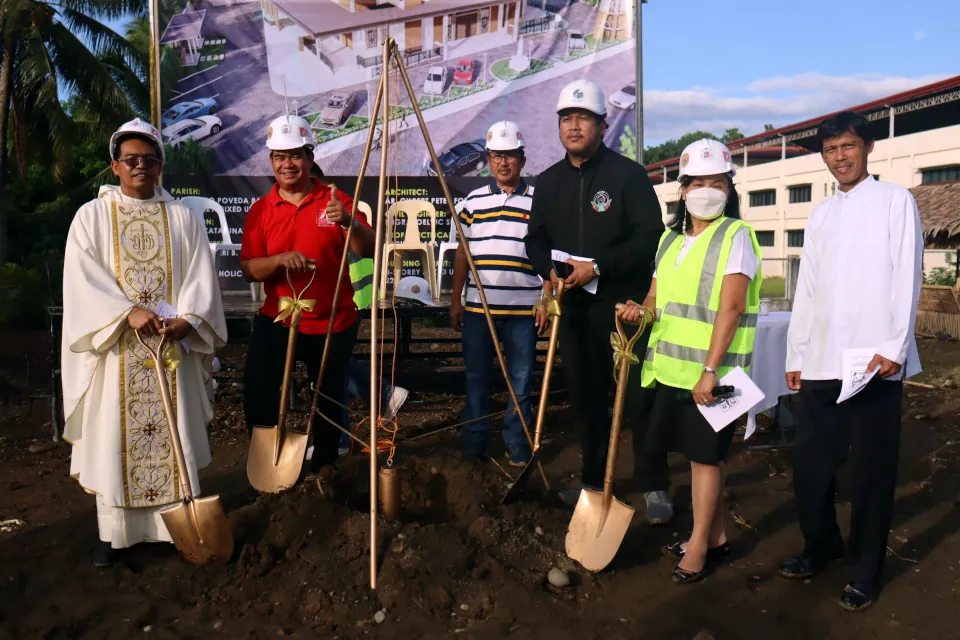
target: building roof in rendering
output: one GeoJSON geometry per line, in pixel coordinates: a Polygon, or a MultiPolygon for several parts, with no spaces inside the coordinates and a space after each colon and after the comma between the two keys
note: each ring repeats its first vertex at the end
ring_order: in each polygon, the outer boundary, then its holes
{"type": "Polygon", "coordinates": [[[191,12],[178,14],[173,17],[168,24],[160,41],[160,44],[171,44],[188,40],[195,40],[201,36],[201,32],[202,24],[205,18],[206,10],[200,10],[191,12]]]}
{"type": "Polygon", "coordinates": [[[427,17],[461,12],[504,4],[505,0],[428,0],[415,7],[403,9],[387,5],[375,8],[358,8],[356,12],[351,12],[333,2],[323,2],[316,0],[272,0],[276,5],[308,32],[318,37],[396,23],[402,23],[427,17]]]}

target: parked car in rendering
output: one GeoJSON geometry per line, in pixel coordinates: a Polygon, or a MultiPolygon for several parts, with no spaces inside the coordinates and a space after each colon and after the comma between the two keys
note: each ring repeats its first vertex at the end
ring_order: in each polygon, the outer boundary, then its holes
{"type": "Polygon", "coordinates": [[[636,108],[637,97],[636,92],[636,83],[632,82],[624,86],[610,97],[609,102],[615,107],[620,109],[633,110],[636,108]]]}
{"type": "MultiPolygon", "coordinates": [[[[486,167],[487,159],[484,141],[473,141],[458,144],[445,151],[438,156],[439,163],[445,176],[461,176],[475,171],[479,172],[486,167]]],[[[429,158],[425,165],[425,171],[428,175],[436,176],[437,172],[429,158]]]]}
{"type": "Polygon", "coordinates": [[[337,91],[327,101],[320,113],[319,122],[324,125],[338,127],[342,125],[350,116],[356,100],[356,94],[352,92],[337,91]]]}
{"type": "Polygon", "coordinates": [[[453,82],[456,85],[464,86],[474,84],[475,64],[474,60],[462,59],[457,62],[454,73],[453,82]]]}
{"type": "Polygon", "coordinates": [[[436,95],[441,95],[444,91],[447,78],[447,71],[446,67],[440,66],[431,66],[428,71],[423,90],[425,94],[436,95]]]}
{"type": "Polygon", "coordinates": [[[183,120],[163,129],[161,135],[164,144],[176,147],[182,145],[188,140],[200,140],[218,133],[223,129],[221,120],[214,116],[202,116],[195,119],[183,120]]]}
{"type": "Polygon", "coordinates": [[[201,116],[214,115],[218,110],[218,104],[216,100],[212,98],[202,98],[194,100],[181,102],[171,106],[161,114],[162,127],[165,128],[178,122],[188,119],[197,118],[201,116]]]}
{"type": "Polygon", "coordinates": [[[582,31],[578,29],[568,29],[568,50],[585,49],[588,47],[582,31]]]}

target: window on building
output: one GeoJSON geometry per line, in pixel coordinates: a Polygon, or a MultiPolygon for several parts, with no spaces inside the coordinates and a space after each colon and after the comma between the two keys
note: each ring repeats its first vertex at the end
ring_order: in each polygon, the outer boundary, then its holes
{"type": "Polygon", "coordinates": [[[875,180],[879,181],[881,177],[880,174],[872,174],[872,176],[875,180]]]}
{"type": "Polygon", "coordinates": [[[960,165],[949,166],[926,169],[922,169],[922,184],[960,181],[960,165]]]}
{"type": "Polygon", "coordinates": [[[758,243],[762,247],[775,247],[775,233],[772,231],[756,231],[755,233],[758,243]]]}
{"type": "Polygon", "coordinates": [[[787,230],[787,246],[791,248],[802,248],[804,239],[804,230],[787,230]]]}
{"type": "Polygon", "coordinates": [[[749,192],[750,200],[750,207],[776,206],[776,190],[772,189],[767,190],[749,192]]]}
{"type": "Polygon", "coordinates": [[[674,215],[678,213],[679,205],[679,200],[674,202],[668,202],[666,205],[666,210],[668,215],[674,215]]]}
{"type": "Polygon", "coordinates": [[[377,28],[365,29],[365,40],[367,49],[373,49],[377,48],[378,37],[377,36],[377,28]]]}
{"type": "Polygon", "coordinates": [[[806,185],[797,185],[789,187],[789,204],[804,203],[812,202],[812,185],[808,184],[806,185]]]}

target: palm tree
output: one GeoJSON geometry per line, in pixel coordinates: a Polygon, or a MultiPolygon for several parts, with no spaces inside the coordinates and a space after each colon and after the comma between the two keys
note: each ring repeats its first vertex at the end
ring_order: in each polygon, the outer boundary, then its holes
{"type": "Polygon", "coordinates": [[[110,131],[135,113],[131,98],[141,110],[146,89],[142,85],[147,69],[126,40],[101,21],[144,12],[147,0],[61,0],[53,2],[38,0],[0,0],[0,134],[0,236],[0,266],[7,261],[6,212],[4,188],[7,171],[7,150],[11,145],[22,169],[25,158],[40,155],[48,159],[55,178],[62,178],[72,165],[73,145],[77,138],[78,125],[65,109],[60,99],[61,93],[81,96],[86,104],[84,126],[97,133],[110,131]]]}
{"type": "MultiPolygon", "coordinates": [[[[164,47],[162,53],[160,61],[160,81],[161,89],[160,100],[161,104],[168,104],[171,100],[171,91],[184,74],[182,66],[175,50],[170,47],[164,47]]],[[[125,35],[127,40],[137,53],[140,63],[146,67],[149,63],[151,35],[148,14],[143,14],[136,17],[128,24],[125,35]]],[[[161,5],[161,17],[163,14],[163,10],[161,5]]]]}

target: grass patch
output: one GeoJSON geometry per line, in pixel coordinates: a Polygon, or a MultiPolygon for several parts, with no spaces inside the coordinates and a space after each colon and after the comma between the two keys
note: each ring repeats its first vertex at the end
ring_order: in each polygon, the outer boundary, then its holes
{"type": "Polygon", "coordinates": [[[760,298],[785,298],[785,279],[782,277],[766,277],[768,278],[763,278],[760,289],[760,298]]]}
{"type": "Polygon", "coordinates": [[[547,61],[536,59],[531,59],[529,68],[522,72],[518,73],[509,68],[510,59],[504,59],[494,63],[491,68],[491,72],[493,76],[502,81],[512,81],[551,68],[553,64],[547,61]]]}
{"type": "Polygon", "coordinates": [[[319,113],[309,114],[306,118],[313,130],[316,144],[321,144],[342,136],[367,128],[368,124],[368,118],[352,115],[341,127],[334,129],[322,127],[316,124],[319,119],[319,113]]]}

